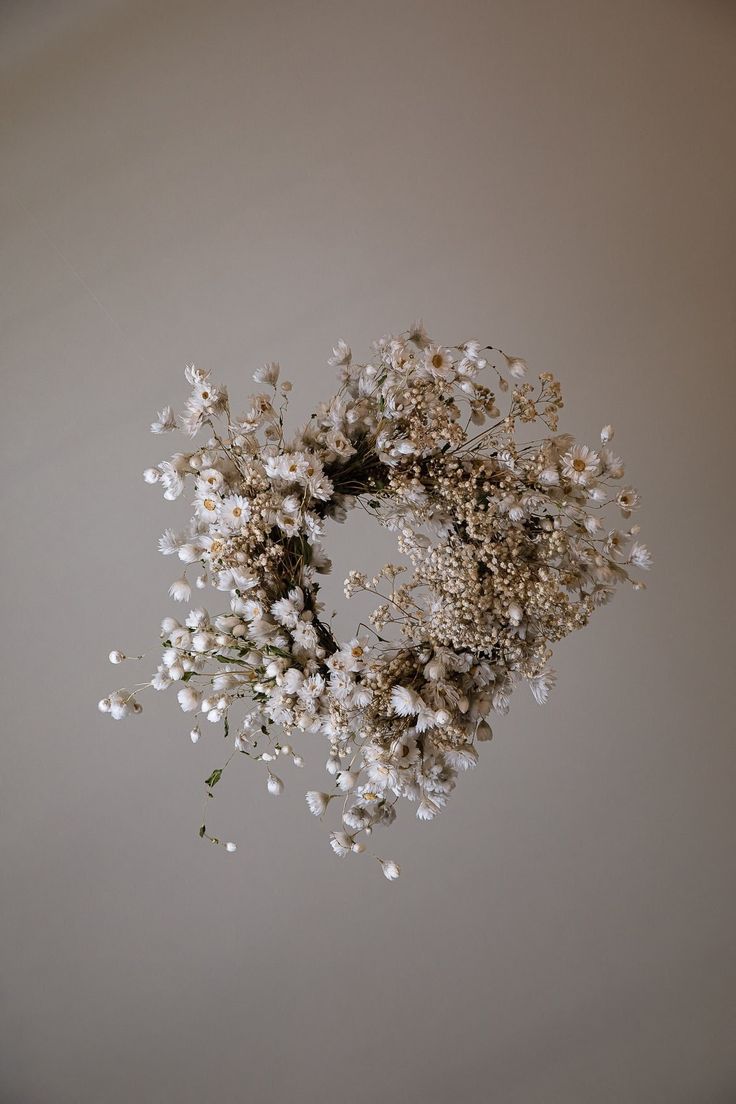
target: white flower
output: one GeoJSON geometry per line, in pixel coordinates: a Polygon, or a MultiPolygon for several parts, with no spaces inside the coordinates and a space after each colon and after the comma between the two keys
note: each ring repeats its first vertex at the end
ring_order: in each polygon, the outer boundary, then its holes
{"type": "Polygon", "coordinates": [[[608,424],[602,428],[600,436],[602,444],[607,444],[613,439],[614,435],[614,430],[612,425],[608,424]]]}
{"type": "Polygon", "coordinates": [[[463,744],[445,750],[444,755],[447,762],[455,769],[464,771],[476,767],[479,757],[477,750],[470,744],[463,744]]]}
{"type": "Polygon", "coordinates": [[[146,468],[143,473],[143,479],[148,484],[154,484],[158,482],[161,474],[157,468],[146,468]]]}
{"type": "Polygon", "coordinates": [[[556,672],[550,669],[548,669],[529,678],[528,683],[536,702],[541,705],[546,704],[549,698],[550,692],[556,682],[556,672]]]}
{"type": "Polygon", "coordinates": [[[355,788],[359,779],[359,773],[352,771],[341,771],[337,776],[337,782],[338,786],[343,792],[347,792],[355,788]]]}
{"type": "Polygon", "coordinates": [[[516,379],[521,379],[526,375],[528,368],[526,361],[524,359],[502,353],[507,363],[509,374],[516,379]]]}
{"type": "Polygon", "coordinates": [[[230,853],[234,853],[237,851],[237,847],[235,843],[230,841],[225,844],[225,848],[226,852],[230,853]]]}
{"type": "Polygon", "coordinates": [[[415,715],[419,712],[421,700],[417,694],[407,687],[401,686],[394,686],[391,691],[390,702],[393,712],[399,716],[408,716],[415,715]]]}
{"type": "Polygon", "coordinates": [[[343,339],[339,339],[333,349],[332,354],[328,360],[328,364],[333,367],[342,366],[346,366],[350,364],[352,357],[352,353],[349,345],[343,339]]]}
{"type": "Polygon", "coordinates": [[[269,771],[267,781],[267,787],[268,791],[271,795],[278,796],[282,794],[284,790],[284,782],[277,776],[269,771]]]}
{"type": "Polygon", "coordinates": [[[267,384],[275,387],[279,377],[280,371],[280,366],[276,361],[267,363],[263,366],[255,371],[252,378],[258,383],[267,384]]]}
{"type": "Polygon", "coordinates": [[[587,446],[576,444],[562,456],[561,460],[563,476],[575,484],[586,485],[595,475],[599,469],[599,459],[598,454],[587,446]]]}
{"type": "Polygon", "coordinates": [[[222,501],[219,511],[219,518],[222,524],[229,530],[238,531],[249,520],[251,512],[250,502],[245,497],[238,495],[229,495],[222,501]]]}
{"type": "Polygon", "coordinates": [[[639,542],[635,542],[632,546],[629,555],[629,562],[635,566],[644,569],[648,569],[652,566],[653,560],[651,555],[645,545],[639,542]]]}
{"type": "Polygon", "coordinates": [[[170,555],[176,553],[183,542],[181,538],[170,528],[164,531],[158,542],[159,551],[164,555],[170,555]]]}
{"type": "Polygon", "coordinates": [[[423,350],[430,342],[430,340],[422,319],[418,318],[410,326],[407,334],[408,340],[412,342],[423,350]]]}
{"type": "Polygon", "coordinates": [[[195,725],[190,732],[190,737],[192,744],[196,744],[200,738],[201,734],[201,731],[198,725],[195,725]]]}
{"type": "Polygon", "coordinates": [[[109,713],[111,709],[111,702],[109,697],[101,699],[98,703],[98,708],[100,712],[105,713],[109,713]]]}
{"type": "Polygon", "coordinates": [[[625,487],[620,490],[616,497],[617,503],[624,517],[629,517],[634,510],[640,505],[640,495],[633,487],[625,487]]]}
{"type": "Polygon", "coordinates": [[[109,653],[109,659],[110,663],[115,664],[119,664],[123,662],[126,658],[125,654],[118,650],[114,650],[109,653]]]}
{"type": "Polygon", "coordinates": [[[184,573],[180,578],[174,581],[169,588],[169,594],[175,601],[188,601],[191,596],[191,587],[184,573]]]}
{"type": "Polygon", "coordinates": [[[350,853],[353,841],[350,835],[341,831],[332,831],[330,839],[330,845],[337,856],[343,857],[350,853]]]}
{"type": "Polygon", "coordinates": [[[400,867],[394,860],[386,860],[379,858],[378,860],[381,865],[384,876],[390,881],[397,879],[400,875],[400,867]]]}
{"type": "Polygon", "coordinates": [[[310,811],[315,816],[320,817],[326,812],[331,797],[326,793],[318,791],[308,791],[305,796],[306,801],[310,811]]]}
{"type": "Polygon", "coordinates": [[[424,358],[426,367],[431,375],[439,379],[450,379],[453,375],[453,359],[448,349],[445,349],[431,344],[425,351],[424,358]]]}
{"type": "Polygon", "coordinates": [[[196,710],[201,700],[201,694],[193,688],[187,685],[183,687],[178,691],[177,696],[181,709],[186,712],[190,712],[196,710]]]}
{"type": "Polygon", "coordinates": [[[151,432],[155,434],[160,434],[174,430],[176,427],[176,420],[171,406],[165,406],[157,415],[156,419],[151,425],[151,432]]]}

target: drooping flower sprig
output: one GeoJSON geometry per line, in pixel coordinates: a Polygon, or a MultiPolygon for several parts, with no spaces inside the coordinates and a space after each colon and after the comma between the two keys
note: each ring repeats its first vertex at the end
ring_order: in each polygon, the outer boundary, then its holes
{"type": "MultiPolygon", "coordinates": [[[[461,771],[476,766],[479,744],[492,738],[490,715],[507,713],[514,685],[525,681],[538,704],[546,703],[556,677],[548,665],[553,644],[584,624],[623,581],[642,588],[635,572],[651,567],[651,557],[630,520],[640,503],[636,489],[621,485],[625,466],[611,448],[613,429],[606,425],[595,448],[558,432],[561,386],[547,371],[529,383],[526,362],[476,341],[441,347],[416,323],[408,332],[376,341],[369,361],[357,365],[346,342],[338,341],[329,363],[339,371],[340,389],[291,437],[284,427],[290,387],[272,362],[253,374],[262,390],[250,397],[244,413],[232,415],[227,390],[198,367],[185,369],[191,393],[179,417],[167,406],[150,426],[157,435],[178,429],[207,439],[144,471],[145,482],[160,485],[169,501],[189,493],[195,510],[186,528],[164,530],[158,548],[185,566],[168,591],[174,600],[190,604],[193,588],[212,591],[220,612],[198,606],[161,622],[161,659],[148,685],[159,691],[175,685],[180,708],[193,716],[191,740],[198,741],[203,721],[223,724],[235,756],[256,761],[273,796],[283,792],[283,764],[304,762],[291,743],[326,741],[328,786],[305,794],[309,811],[320,818],[336,812],[329,842],[337,856],[363,853],[375,828],[393,824],[400,798],[411,804],[420,820],[430,820],[444,807],[461,771]],[[358,504],[395,535],[404,564],[387,564],[373,577],[351,570],[344,593],[369,592],[378,602],[363,632],[346,641],[336,637],[321,604],[319,577],[331,569],[322,541],[329,519],[340,522],[358,504]]],[[[98,704],[116,720],[141,710],[136,692],[120,688],[98,704]]],[[[376,856],[388,880],[399,876],[398,864],[376,856]]],[[[224,765],[205,780],[209,796],[222,776],[224,765]]],[[[199,835],[220,845],[203,822],[199,835]]],[[[124,662],[124,653],[113,651],[111,662],[124,662]]]]}

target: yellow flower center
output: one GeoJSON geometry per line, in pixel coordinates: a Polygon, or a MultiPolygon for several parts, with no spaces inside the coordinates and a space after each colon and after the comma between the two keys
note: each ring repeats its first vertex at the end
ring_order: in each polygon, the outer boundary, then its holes
{"type": "Polygon", "coordinates": [[[203,504],[205,508],[209,511],[214,511],[216,508],[216,504],[213,500],[208,498],[204,500],[203,504]]]}
{"type": "Polygon", "coordinates": [[[238,518],[240,517],[242,513],[242,509],[238,506],[237,506],[233,508],[232,513],[234,517],[238,518]]]}
{"type": "Polygon", "coordinates": [[[579,458],[574,458],[572,466],[576,471],[581,472],[586,469],[586,464],[584,460],[579,458]]]}
{"type": "Polygon", "coordinates": [[[441,368],[443,364],[443,358],[440,353],[436,353],[432,358],[432,365],[437,369],[441,368]]]}

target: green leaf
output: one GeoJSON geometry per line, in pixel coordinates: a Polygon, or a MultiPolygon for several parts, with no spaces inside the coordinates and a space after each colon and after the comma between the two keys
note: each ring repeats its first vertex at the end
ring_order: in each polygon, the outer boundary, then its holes
{"type": "Polygon", "coordinates": [[[205,781],[205,785],[212,788],[218,783],[222,776],[223,772],[222,768],[216,768],[211,774],[205,781]]]}

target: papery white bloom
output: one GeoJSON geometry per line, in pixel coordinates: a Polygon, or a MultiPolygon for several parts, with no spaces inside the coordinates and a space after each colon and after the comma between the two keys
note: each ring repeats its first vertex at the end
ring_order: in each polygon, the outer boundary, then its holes
{"type": "Polygon", "coordinates": [[[355,788],[358,782],[359,774],[353,771],[341,771],[337,777],[337,782],[338,786],[343,792],[347,792],[355,788]]]}
{"type": "Polygon", "coordinates": [[[159,551],[165,555],[170,555],[177,552],[183,540],[170,528],[164,531],[158,542],[159,551]]]}
{"type": "Polygon", "coordinates": [[[640,505],[640,495],[633,487],[626,487],[621,489],[616,497],[616,501],[624,517],[629,517],[633,511],[640,505]]]}
{"type": "Polygon", "coordinates": [[[250,519],[251,508],[248,499],[239,495],[229,495],[223,501],[219,510],[219,517],[222,524],[229,530],[237,530],[250,519]]]}
{"type": "Polygon", "coordinates": [[[318,817],[323,815],[327,810],[330,798],[328,794],[318,791],[308,791],[305,796],[307,804],[311,813],[318,817]]]}
{"type": "Polygon", "coordinates": [[[614,436],[614,430],[612,425],[608,424],[602,428],[600,437],[602,444],[606,444],[612,440],[614,436]]]}
{"type": "Polygon", "coordinates": [[[114,650],[109,653],[109,661],[113,664],[119,664],[123,662],[126,658],[125,654],[118,650],[114,650]]]}
{"type": "Polygon", "coordinates": [[[379,859],[378,860],[381,865],[384,876],[390,881],[397,879],[400,875],[400,867],[395,861],[391,860],[379,859]]]}
{"type": "Polygon", "coordinates": [[[146,468],[143,473],[143,479],[148,484],[154,484],[159,481],[161,474],[157,468],[146,468]]]}
{"type": "Polygon", "coordinates": [[[352,353],[349,345],[341,338],[336,344],[333,349],[332,355],[328,358],[328,364],[333,367],[340,366],[344,366],[350,364],[352,357],[352,353]]]}
{"type": "Polygon", "coordinates": [[[447,762],[455,769],[464,771],[476,767],[479,757],[477,750],[470,744],[463,744],[445,750],[444,755],[447,762]]]}
{"type": "Polygon", "coordinates": [[[409,688],[402,686],[394,686],[391,692],[390,701],[393,712],[399,716],[409,716],[414,715],[419,711],[421,698],[409,688]]]}
{"type": "Polygon", "coordinates": [[[193,688],[188,686],[184,686],[178,691],[177,696],[181,709],[186,712],[190,712],[196,710],[201,700],[201,694],[193,688]]]}
{"type": "Polygon", "coordinates": [[[101,699],[98,703],[98,708],[100,712],[105,713],[109,713],[111,709],[111,702],[109,697],[101,699]]]}
{"type": "Polygon", "coordinates": [[[191,587],[185,574],[172,583],[169,589],[169,594],[175,601],[188,601],[191,596],[191,587]]]}
{"type": "Polygon", "coordinates": [[[226,852],[230,853],[234,853],[237,851],[237,847],[235,843],[230,841],[225,844],[225,848],[226,852]]]}
{"type": "Polygon", "coordinates": [[[563,476],[576,484],[584,485],[590,481],[599,470],[599,459],[598,454],[587,446],[575,444],[568,452],[563,455],[561,460],[563,476]]]}
{"type": "Polygon", "coordinates": [[[528,368],[526,361],[524,359],[502,353],[506,361],[509,374],[516,379],[522,379],[527,374],[528,368]]]}
{"type": "Polygon", "coordinates": [[[332,831],[330,839],[330,844],[333,850],[338,856],[343,857],[350,853],[353,841],[351,836],[344,832],[338,831],[332,831]]]}
{"type": "Polygon", "coordinates": [[[653,561],[651,554],[644,544],[637,542],[632,545],[629,555],[629,562],[634,565],[640,568],[647,569],[651,568],[653,561]]]}
{"type": "Polygon", "coordinates": [[[258,383],[267,384],[275,387],[279,377],[280,371],[280,365],[276,361],[267,363],[253,373],[253,379],[258,383]]]}
{"type": "Polygon", "coordinates": [[[160,434],[174,430],[176,427],[176,420],[171,406],[165,406],[162,411],[158,412],[156,420],[151,425],[151,432],[155,434],[160,434]]]}
{"type": "Polygon", "coordinates": [[[529,678],[528,683],[536,702],[541,705],[546,704],[549,699],[550,692],[556,682],[557,677],[555,671],[548,669],[529,678]]]}

